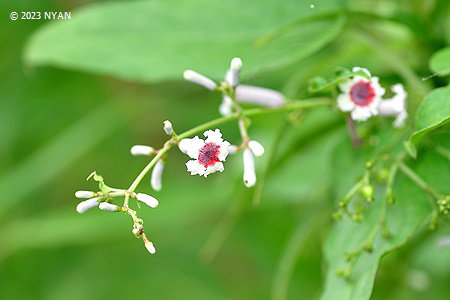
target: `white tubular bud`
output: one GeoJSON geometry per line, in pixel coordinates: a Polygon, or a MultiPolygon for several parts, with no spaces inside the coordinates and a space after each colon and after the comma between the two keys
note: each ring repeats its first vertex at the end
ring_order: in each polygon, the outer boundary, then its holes
{"type": "Polygon", "coordinates": [[[173,129],[172,124],[170,121],[167,120],[163,122],[163,126],[164,130],[166,133],[166,134],[171,135],[173,133],[173,129]]]}
{"type": "Polygon", "coordinates": [[[393,99],[389,99],[391,100],[385,100],[381,101],[378,107],[379,114],[383,116],[394,116],[398,114],[399,113],[397,110],[393,99]]]}
{"type": "Polygon", "coordinates": [[[153,243],[146,239],[144,242],[144,244],[146,248],[150,254],[155,254],[156,252],[156,250],[153,244],[153,243]]]}
{"type": "Polygon", "coordinates": [[[228,154],[235,154],[237,150],[237,146],[235,145],[229,145],[228,148],[228,154]]]}
{"type": "Polygon", "coordinates": [[[143,155],[147,156],[151,155],[152,151],[154,150],[153,148],[149,146],[140,145],[136,145],[132,147],[130,151],[133,156],[143,155]]]}
{"type": "Polygon", "coordinates": [[[244,174],[243,176],[244,184],[248,187],[253,187],[256,183],[256,177],[254,163],[254,159],[252,151],[249,149],[245,149],[243,153],[244,174]]]}
{"type": "Polygon", "coordinates": [[[233,104],[232,100],[229,96],[225,95],[224,94],[222,102],[219,107],[219,113],[223,116],[227,116],[232,114],[232,110],[233,104]]]}
{"type": "Polygon", "coordinates": [[[380,115],[387,116],[393,116],[401,114],[405,114],[406,110],[406,102],[407,94],[402,84],[397,84],[393,86],[392,85],[391,90],[396,94],[391,98],[380,102],[378,109],[380,115]]]}
{"type": "Polygon", "coordinates": [[[237,101],[244,103],[249,103],[269,107],[278,107],[284,105],[284,101],[285,99],[284,95],[277,91],[265,88],[258,87],[254,86],[242,85],[236,86],[236,91],[235,95],[237,101]]]}
{"type": "Polygon", "coordinates": [[[116,205],[106,202],[101,202],[99,205],[99,209],[106,211],[116,212],[119,211],[119,207],[116,205]]]}
{"type": "Polygon", "coordinates": [[[79,203],[76,208],[77,212],[81,214],[90,209],[99,205],[99,202],[97,202],[99,198],[97,197],[96,197],[79,203]]]}
{"type": "Polygon", "coordinates": [[[162,187],[162,175],[165,163],[160,159],[161,160],[158,160],[153,169],[151,177],[151,184],[152,188],[156,191],[160,191],[162,187]]]}
{"type": "Polygon", "coordinates": [[[264,153],[264,147],[258,142],[254,140],[251,140],[248,145],[251,150],[255,156],[262,156],[264,153]]]}
{"type": "Polygon", "coordinates": [[[155,208],[157,207],[159,203],[157,199],[149,195],[141,193],[138,193],[136,196],[137,200],[140,201],[153,208],[155,208]]]}
{"type": "Polygon", "coordinates": [[[229,83],[231,86],[235,87],[239,84],[240,78],[240,74],[242,67],[242,63],[241,59],[236,57],[231,62],[230,68],[226,75],[225,81],[229,83]]]}
{"type": "Polygon", "coordinates": [[[75,195],[76,198],[91,198],[95,196],[95,193],[91,191],[88,191],[80,190],[76,192],[75,195]]]}
{"type": "Polygon", "coordinates": [[[196,72],[191,70],[186,70],[183,75],[183,77],[187,80],[191,82],[202,86],[210,90],[214,90],[217,86],[217,84],[212,80],[211,79],[196,72]]]}

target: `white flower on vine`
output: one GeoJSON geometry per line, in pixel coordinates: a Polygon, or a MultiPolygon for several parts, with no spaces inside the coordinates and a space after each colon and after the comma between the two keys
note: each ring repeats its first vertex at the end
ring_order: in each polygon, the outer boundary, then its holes
{"type": "Polygon", "coordinates": [[[367,69],[357,67],[353,67],[353,72],[361,71],[365,72],[371,79],[369,80],[361,76],[356,76],[340,84],[339,87],[342,93],[337,97],[337,105],[340,110],[346,112],[351,112],[351,119],[358,121],[364,121],[373,116],[378,115],[379,112],[378,107],[385,92],[385,89],[380,86],[378,77],[372,77],[370,73],[367,69]]]}
{"type": "Polygon", "coordinates": [[[395,116],[396,118],[393,123],[393,127],[403,127],[408,115],[406,108],[406,102],[407,94],[402,84],[399,83],[391,87],[392,92],[394,92],[394,96],[381,102],[379,106],[379,111],[380,115],[387,116],[395,116]]]}
{"type": "Polygon", "coordinates": [[[216,131],[209,130],[204,132],[204,136],[208,138],[204,141],[197,136],[193,138],[187,138],[180,140],[179,147],[181,151],[194,159],[186,162],[187,171],[194,175],[198,174],[198,175],[206,177],[210,174],[218,171],[222,172],[224,169],[223,163],[228,155],[228,148],[231,144],[229,142],[222,139],[222,135],[219,129],[214,130],[216,131]]]}

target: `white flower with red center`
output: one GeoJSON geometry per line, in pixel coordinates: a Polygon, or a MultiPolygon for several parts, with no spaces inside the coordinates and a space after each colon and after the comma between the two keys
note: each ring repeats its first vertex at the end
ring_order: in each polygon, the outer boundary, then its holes
{"type": "Polygon", "coordinates": [[[351,119],[358,121],[364,121],[373,116],[379,114],[378,107],[385,92],[385,89],[380,86],[378,77],[372,77],[370,73],[367,69],[357,67],[353,67],[353,72],[361,71],[365,72],[371,79],[369,80],[361,76],[355,76],[347,81],[339,84],[339,87],[342,92],[338,97],[337,101],[337,105],[340,110],[346,112],[351,112],[351,119]]]}
{"type": "Polygon", "coordinates": [[[229,142],[222,139],[222,135],[219,129],[214,130],[216,131],[209,130],[204,132],[204,136],[208,138],[204,141],[197,136],[191,139],[187,138],[180,141],[179,147],[182,152],[194,159],[189,161],[186,163],[187,171],[194,175],[198,174],[205,177],[214,172],[218,171],[222,172],[224,169],[223,163],[228,155],[228,148],[231,144],[229,142]]]}

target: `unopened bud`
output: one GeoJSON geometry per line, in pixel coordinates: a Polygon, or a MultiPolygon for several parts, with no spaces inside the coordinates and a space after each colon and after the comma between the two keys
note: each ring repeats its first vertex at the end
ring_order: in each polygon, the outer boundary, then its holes
{"type": "Polygon", "coordinates": [[[243,103],[249,103],[269,107],[278,107],[284,105],[284,101],[285,99],[284,95],[277,91],[265,88],[258,87],[254,86],[242,85],[236,86],[236,100],[243,103]]]}
{"type": "Polygon", "coordinates": [[[242,62],[240,58],[234,58],[231,62],[230,68],[226,75],[226,77],[225,81],[229,83],[231,86],[235,87],[239,84],[240,78],[240,74],[242,67],[242,62]]]}
{"type": "Polygon", "coordinates": [[[184,78],[189,81],[195,83],[204,87],[210,90],[214,90],[217,86],[217,85],[214,81],[209,78],[194,71],[190,70],[186,70],[183,75],[184,78]]]}
{"type": "Polygon", "coordinates": [[[228,147],[228,154],[235,154],[237,150],[237,146],[235,145],[231,145],[229,146],[228,147]]]}
{"type": "Polygon", "coordinates": [[[173,129],[172,124],[170,121],[167,120],[163,122],[163,126],[164,130],[166,133],[166,134],[171,135],[173,133],[173,129]]]}
{"type": "Polygon", "coordinates": [[[262,156],[264,153],[264,147],[258,142],[254,140],[251,140],[248,145],[249,147],[252,151],[255,156],[262,156]]]}
{"type": "Polygon", "coordinates": [[[374,194],[374,190],[373,186],[369,184],[365,184],[365,185],[361,187],[360,191],[363,196],[367,201],[371,202],[373,200],[374,194]]]}
{"type": "Polygon", "coordinates": [[[154,149],[152,147],[143,145],[136,145],[132,147],[130,151],[133,156],[143,155],[150,156],[154,149]]]}
{"type": "Polygon", "coordinates": [[[244,174],[243,176],[244,184],[248,187],[253,187],[256,183],[256,177],[254,163],[254,159],[252,151],[249,149],[245,149],[243,153],[244,174]]]}
{"type": "Polygon", "coordinates": [[[136,196],[137,200],[140,201],[153,208],[156,208],[158,205],[159,204],[157,199],[149,195],[141,193],[138,193],[136,196]]]}
{"type": "Polygon", "coordinates": [[[144,244],[146,248],[150,254],[154,254],[156,251],[156,250],[152,242],[149,241],[145,235],[143,236],[144,242],[144,244]]]}
{"type": "Polygon", "coordinates": [[[137,237],[140,237],[141,236],[143,232],[143,228],[142,224],[138,224],[137,226],[132,229],[132,233],[137,237]]]}
{"type": "Polygon", "coordinates": [[[81,214],[90,209],[91,208],[98,206],[99,204],[98,199],[100,198],[91,198],[93,199],[86,200],[84,201],[79,203],[76,208],[77,212],[81,214]]]}
{"type": "Polygon", "coordinates": [[[106,211],[115,212],[119,211],[119,207],[116,205],[106,202],[101,202],[99,205],[99,209],[106,211]]]}
{"type": "Polygon", "coordinates": [[[161,159],[159,160],[158,160],[153,169],[151,177],[151,184],[152,188],[156,191],[160,191],[162,187],[162,175],[164,167],[164,163],[161,159]]]}
{"type": "Polygon", "coordinates": [[[80,190],[76,192],[75,195],[76,198],[91,198],[95,196],[95,193],[91,191],[88,191],[80,190]]]}

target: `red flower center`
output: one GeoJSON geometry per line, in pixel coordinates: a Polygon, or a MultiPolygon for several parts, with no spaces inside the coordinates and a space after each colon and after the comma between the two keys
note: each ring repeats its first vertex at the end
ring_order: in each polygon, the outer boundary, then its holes
{"type": "Polygon", "coordinates": [[[362,81],[362,80],[357,83],[353,85],[350,91],[350,97],[351,99],[356,105],[361,106],[366,106],[370,104],[373,100],[375,96],[375,91],[370,82],[362,81]]]}
{"type": "Polygon", "coordinates": [[[198,159],[199,163],[203,165],[206,169],[206,167],[214,165],[216,162],[220,162],[219,158],[218,157],[220,150],[219,151],[220,146],[212,142],[205,144],[199,151],[198,159]]]}

